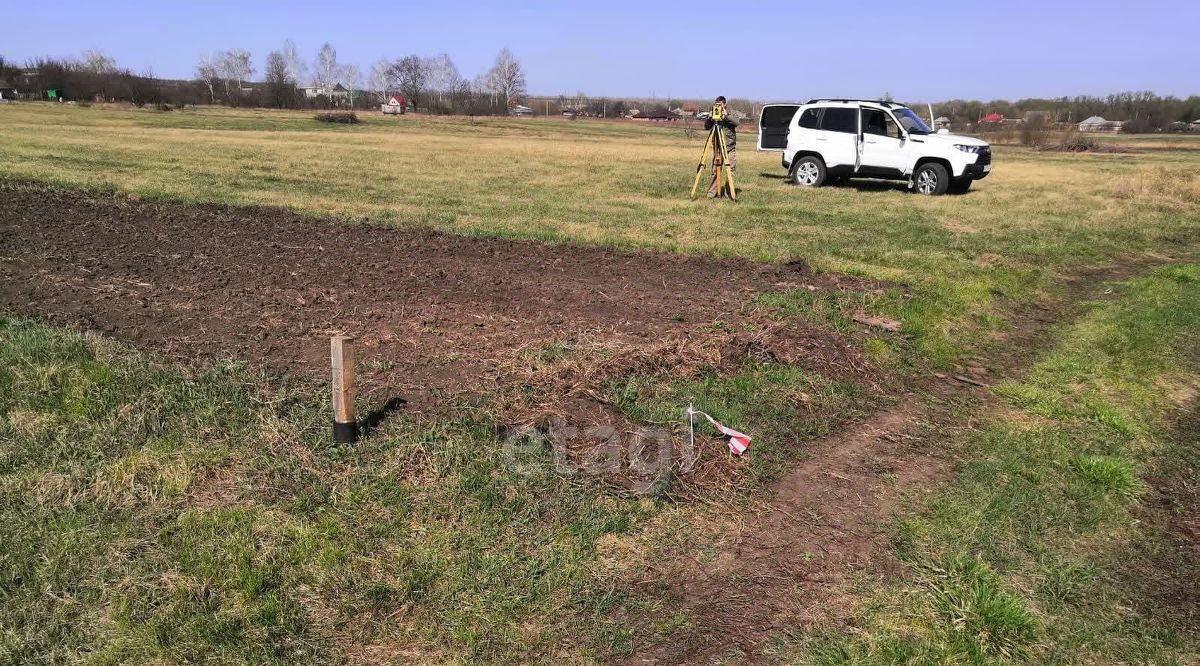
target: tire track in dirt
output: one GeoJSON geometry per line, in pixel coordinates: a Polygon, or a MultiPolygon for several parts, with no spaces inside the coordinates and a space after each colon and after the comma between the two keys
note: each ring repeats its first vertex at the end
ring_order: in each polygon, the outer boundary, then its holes
{"type": "Polygon", "coordinates": [[[735,663],[770,662],[761,653],[762,645],[776,632],[805,628],[837,618],[837,596],[850,575],[874,566],[890,570],[896,567],[881,547],[882,523],[898,506],[906,489],[927,489],[947,470],[947,461],[928,451],[924,432],[930,416],[923,397],[914,395],[806,448],[806,459],[775,483],[775,496],[757,521],[751,521],[711,563],[685,558],[651,574],[652,579],[676,581],[668,593],[672,612],[684,611],[692,621],[687,630],[622,662],[628,664],[701,664],[732,658],[735,663]]]}
{"type": "Polygon", "coordinates": [[[668,611],[686,613],[692,622],[683,631],[650,643],[620,664],[777,663],[764,649],[771,638],[785,632],[810,629],[846,621],[849,577],[863,574],[879,578],[906,573],[904,565],[892,557],[887,541],[887,524],[907,494],[933,492],[955,462],[938,446],[957,429],[971,429],[973,418],[986,412],[997,400],[988,387],[997,378],[1019,376],[1052,341],[1053,327],[1063,322],[1062,313],[1095,297],[1107,281],[1127,278],[1149,264],[1132,259],[1124,263],[1091,268],[1067,278],[1067,294],[1057,301],[1037,304],[1011,317],[1012,328],[993,345],[998,352],[962,374],[937,374],[912,386],[896,404],[805,447],[806,459],[775,483],[768,508],[738,532],[732,544],[707,563],[688,557],[656,567],[647,578],[673,581],[666,595],[668,611]]]}

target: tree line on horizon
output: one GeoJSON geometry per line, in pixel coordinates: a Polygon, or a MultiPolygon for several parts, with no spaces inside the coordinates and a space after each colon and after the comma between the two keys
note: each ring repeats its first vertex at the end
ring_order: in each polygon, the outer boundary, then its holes
{"type": "MultiPolygon", "coordinates": [[[[1187,97],[1162,96],[1150,91],[1116,93],[1105,96],[1081,96],[1049,98],[1025,98],[1013,101],[1005,100],[982,101],[956,99],[934,103],[935,114],[950,118],[957,123],[972,124],[991,114],[998,114],[1008,119],[1037,120],[1057,124],[1075,124],[1093,116],[1099,116],[1111,121],[1123,121],[1126,132],[1150,132],[1168,129],[1175,123],[1189,123],[1200,119],[1200,94],[1187,97]]],[[[918,110],[925,108],[924,103],[911,106],[918,110]]]]}
{"type": "MultiPolygon", "coordinates": [[[[137,74],[98,50],[89,50],[78,58],[35,57],[21,66],[0,56],[0,81],[6,81],[24,99],[45,99],[49,90],[57,91],[56,98],[75,101],[120,101],[134,104],[177,107],[207,104],[280,108],[372,108],[397,93],[417,110],[428,113],[483,115],[507,113],[514,104],[525,102],[529,95],[524,70],[516,56],[507,48],[500,51],[490,69],[473,77],[463,76],[447,52],[431,56],[410,55],[377,61],[365,76],[357,65],[339,62],[335,48],[326,42],[309,63],[289,39],[279,49],[270,51],[263,61],[262,77],[255,81],[256,68],[250,51],[236,47],[201,57],[190,80],[159,79],[149,70],[137,74]],[[346,92],[330,94],[339,83],[346,92]]],[[[1019,119],[1035,113],[1054,123],[1076,123],[1095,115],[1126,122],[1127,131],[1147,132],[1168,129],[1174,123],[1200,120],[1200,95],[1182,98],[1143,91],[1107,95],[989,101],[954,99],[933,104],[937,115],[951,118],[956,124],[971,124],[992,113],[1019,119]]],[[[586,111],[586,115],[619,115],[639,102],[609,98],[594,99],[579,93],[572,97],[558,95],[556,112],[568,109],[586,111]]],[[[757,103],[751,100],[739,100],[749,113],[757,103]]],[[[666,101],[665,108],[681,102],[666,101]]]]}

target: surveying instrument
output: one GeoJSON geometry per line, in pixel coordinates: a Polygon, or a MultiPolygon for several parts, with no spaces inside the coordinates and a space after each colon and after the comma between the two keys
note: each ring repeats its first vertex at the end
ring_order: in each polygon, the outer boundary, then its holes
{"type": "Polygon", "coordinates": [[[691,198],[695,198],[705,165],[711,159],[716,165],[716,196],[720,198],[727,186],[731,200],[736,201],[736,190],[724,134],[721,130],[721,123],[725,118],[727,112],[725,106],[719,102],[711,107],[710,118],[713,123],[700,157],[693,186],[691,192],[691,198]]]}

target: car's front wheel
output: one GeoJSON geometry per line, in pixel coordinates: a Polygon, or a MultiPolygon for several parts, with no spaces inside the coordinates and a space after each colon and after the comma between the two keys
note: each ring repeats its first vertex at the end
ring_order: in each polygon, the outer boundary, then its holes
{"type": "Polygon", "coordinates": [[[792,169],[791,177],[792,184],[808,187],[818,187],[824,184],[826,177],[826,168],[822,160],[815,156],[806,156],[796,161],[792,169]]]}
{"type": "Polygon", "coordinates": [[[946,193],[950,184],[950,179],[947,169],[941,164],[934,162],[929,162],[920,166],[913,175],[914,189],[922,195],[941,195],[946,193]]]}

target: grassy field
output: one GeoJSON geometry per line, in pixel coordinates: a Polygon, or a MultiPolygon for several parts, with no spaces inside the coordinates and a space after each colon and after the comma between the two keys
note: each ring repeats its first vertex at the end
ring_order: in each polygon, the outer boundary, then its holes
{"type": "Polygon", "coordinates": [[[389,224],[430,226],[456,232],[749,256],[772,261],[803,257],[818,269],[850,272],[910,284],[925,297],[908,304],[881,304],[903,320],[927,359],[946,362],[958,351],[957,342],[994,328],[994,316],[1007,300],[1027,301],[1077,266],[1151,253],[1188,252],[1198,226],[1193,212],[1200,199],[1200,152],[1158,151],[1131,156],[1035,154],[1020,148],[998,148],[996,172],[967,197],[919,198],[885,184],[799,192],[783,183],[777,154],[754,152],[752,128],[742,132],[739,173],[742,201],[736,206],[687,199],[701,138],[677,129],[621,123],[489,119],[483,120],[369,116],[357,127],[316,123],[307,113],[221,110],[161,112],[14,104],[0,109],[0,173],[75,185],[109,186],[141,195],[207,201],[284,206],[306,212],[389,224]]]}
{"type": "MultiPolygon", "coordinates": [[[[907,379],[991,355],[1027,357],[1031,369],[993,388],[990,406],[946,428],[940,446],[959,463],[935,494],[906,504],[891,529],[893,554],[910,571],[879,588],[871,577],[847,591],[853,621],[818,632],[783,632],[772,657],[792,663],[1190,663],[1200,654],[1195,613],[1186,613],[1187,585],[1200,571],[1178,542],[1197,473],[1196,398],[1200,369],[1200,145],[1121,139],[1139,152],[1077,156],[998,146],[995,173],[964,196],[922,198],[885,183],[804,191],[784,185],[777,155],[753,151],[754,131],[740,133],[739,204],[686,198],[702,138],[685,130],[625,123],[368,116],[360,126],[321,125],[304,113],[211,109],[169,112],[25,103],[0,107],[0,175],[190,201],[283,206],[352,223],[429,227],[463,233],[787,260],[904,284],[904,289],[847,296],[771,295],[761,307],[849,329],[848,311],[864,306],[902,320],[904,344],[867,339],[868,352],[907,379]],[[1020,313],[1070,297],[1044,351],[1005,347],[1020,313]],[[1185,503],[1163,509],[1163,495],[1185,503]]],[[[505,464],[492,423],[469,409],[434,424],[395,419],[356,447],[329,447],[325,407],[284,378],[263,376],[234,361],[203,370],[174,367],[105,339],[0,317],[0,663],[369,663],[419,661],[601,661],[627,655],[647,632],[622,621],[653,616],[649,632],[668,640],[691,619],[627,590],[649,557],[672,548],[703,558],[710,531],[751,519],[755,496],[726,507],[617,496],[605,487],[551,474],[516,474],[505,464]]],[[[702,394],[716,413],[753,415],[801,439],[821,430],[775,409],[777,395],[804,382],[843,402],[852,389],[781,368],[750,367],[732,378],[701,377],[685,387],[638,386],[634,377],[613,386],[613,401],[643,421],[665,418],[679,394],[702,394]]]]}

